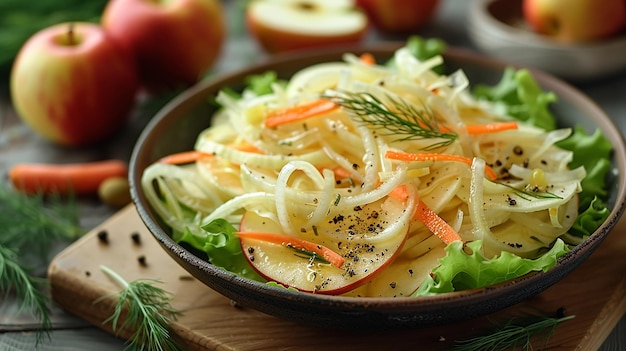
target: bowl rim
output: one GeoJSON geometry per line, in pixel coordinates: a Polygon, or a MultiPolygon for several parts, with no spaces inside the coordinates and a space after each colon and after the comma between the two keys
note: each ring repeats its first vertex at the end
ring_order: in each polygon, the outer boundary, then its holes
{"type": "MultiPolygon", "coordinates": [[[[129,179],[132,199],[141,219],[155,238],[171,256],[188,264],[193,265],[204,273],[243,289],[251,289],[278,298],[315,305],[336,308],[348,307],[369,310],[396,312],[419,306],[420,311],[432,311],[442,309],[442,304],[460,302],[471,304],[483,301],[484,296],[496,291],[512,296],[513,305],[525,298],[524,289],[532,285],[538,287],[541,291],[553,284],[546,281],[542,282],[543,277],[561,274],[566,275],[577,266],[569,263],[578,255],[588,256],[606,237],[622,215],[626,206],[626,148],[622,134],[608,115],[592,100],[572,85],[550,74],[527,67],[545,89],[553,89],[558,86],[561,93],[567,95],[567,100],[577,99],[585,103],[585,111],[599,118],[594,122],[605,126],[604,131],[608,139],[612,142],[614,150],[615,169],[622,170],[617,174],[620,184],[616,198],[616,202],[607,219],[592,235],[559,259],[557,265],[547,272],[534,272],[512,280],[486,287],[415,298],[381,297],[351,297],[295,292],[279,287],[274,287],[242,277],[214,266],[190,252],[175,242],[159,225],[155,214],[150,210],[140,185],[141,174],[143,170],[138,168],[138,161],[143,152],[151,130],[165,119],[170,113],[202,95],[202,93],[218,85],[225,86],[236,77],[243,77],[252,73],[265,71],[273,66],[297,60],[321,58],[332,54],[339,55],[346,52],[391,52],[404,44],[396,42],[384,42],[380,43],[365,44],[319,49],[314,52],[299,52],[275,55],[260,62],[232,72],[227,72],[196,84],[177,96],[164,106],[148,123],[137,140],[132,152],[129,168],[129,179]]],[[[451,56],[468,62],[472,65],[505,67],[506,66],[518,66],[479,53],[473,50],[450,46],[445,51],[444,56],[451,56]]],[[[212,288],[223,294],[220,288],[204,282],[212,288]]]]}
{"type": "Polygon", "coordinates": [[[540,47],[544,50],[555,51],[570,51],[585,52],[589,54],[600,51],[600,53],[611,48],[616,49],[626,48],[626,29],[624,29],[616,35],[595,41],[567,43],[562,42],[548,36],[540,34],[514,26],[508,24],[504,21],[497,17],[492,15],[488,8],[494,3],[511,0],[476,0],[471,7],[470,12],[470,20],[474,22],[476,26],[480,25],[486,27],[485,32],[496,33],[502,39],[517,43],[527,42],[529,46],[540,47]]]}

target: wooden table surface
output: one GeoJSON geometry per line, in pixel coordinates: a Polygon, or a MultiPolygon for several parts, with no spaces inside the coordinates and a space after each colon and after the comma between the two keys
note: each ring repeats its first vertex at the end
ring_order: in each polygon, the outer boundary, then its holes
{"type": "MultiPolygon", "coordinates": [[[[28,128],[22,124],[11,107],[7,91],[0,91],[0,170],[4,178],[11,165],[21,161],[38,162],[79,162],[110,158],[129,159],[135,140],[152,114],[144,110],[136,112],[123,133],[109,142],[96,148],[86,148],[78,150],[69,150],[53,146],[41,139],[28,128]]],[[[123,341],[108,334],[96,326],[69,314],[59,308],[53,307],[52,316],[54,328],[49,337],[37,350],[52,351],[63,350],[67,351],[78,350],[103,351],[123,350],[125,346],[123,341]]],[[[226,15],[229,23],[228,39],[214,70],[216,74],[232,71],[266,56],[247,35],[242,20],[240,1],[223,0],[226,15]]],[[[442,0],[437,17],[418,34],[423,36],[442,38],[450,45],[474,48],[466,33],[467,0],[442,0]]],[[[9,297],[2,296],[0,302],[0,351],[34,350],[35,334],[30,331],[36,323],[32,318],[19,312],[16,303],[9,297]]],[[[624,135],[626,133],[626,72],[601,81],[575,85],[588,95],[613,118],[624,135]]],[[[83,228],[90,229],[97,226],[116,213],[117,209],[109,207],[95,200],[83,199],[80,204],[80,223],[83,228]]],[[[626,350],[626,318],[625,316],[608,337],[601,350],[626,350]]],[[[402,39],[398,38],[386,38],[372,31],[366,40],[402,39]]],[[[41,272],[45,272],[47,267],[41,267],[41,272]]]]}

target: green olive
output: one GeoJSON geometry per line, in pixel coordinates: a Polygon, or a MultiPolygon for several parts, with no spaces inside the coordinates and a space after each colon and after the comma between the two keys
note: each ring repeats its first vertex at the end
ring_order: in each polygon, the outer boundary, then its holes
{"type": "Polygon", "coordinates": [[[112,177],[103,181],[99,186],[98,191],[98,195],[102,202],[115,207],[122,207],[126,205],[131,202],[130,189],[129,183],[126,177],[112,177]]]}

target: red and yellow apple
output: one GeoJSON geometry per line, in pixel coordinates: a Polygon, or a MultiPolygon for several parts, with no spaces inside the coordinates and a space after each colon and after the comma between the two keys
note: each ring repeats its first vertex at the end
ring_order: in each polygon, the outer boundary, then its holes
{"type": "Polygon", "coordinates": [[[219,57],[225,36],[225,26],[221,4],[218,0],[111,0],[104,9],[101,22],[106,31],[123,47],[134,55],[137,65],[142,85],[152,91],[183,87],[196,83],[214,64],[219,57]]]}
{"type": "Polygon", "coordinates": [[[276,53],[336,45],[357,43],[362,40],[367,31],[369,22],[365,13],[356,7],[353,0],[252,0],[246,7],[246,21],[250,32],[257,40],[262,48],[271,53],[276,53]]]}
{"type": "Polygon", "coordinates": [[[564,42],[586,42],[605,38],[620,32],[626,25],[626,0],[604,0],[600,1],[584,0],[523,0],[523,11],[524,17],[531,28],[538,33],[543,34],[564,42]]]}
{"type": "Polygon", "coordinates": [[[10,84],[12,102],[19,116],[34,130],[50,141],[64,146],[82,146],[101,142],[115,134],[125,123],[134,104],[138,86],[137,72],[132,58],[109,37],[101,27],[95,24],[79,22],[80,23],[63,23],[41,30],[28,39],[18,53],[11,71],[10,84]]]}
{"type": "Polygon", "coordinates": [[[368,204],[358,211],[341,214],[330,214],[331,220],[324,221],[314,230],[300,230],[294,233],[283,233],[281,226],[276,220],[250,211],[246,212],[240,225],[240,232],[272,233],[285,234],[327,248],[344,259],[341,267],[324,261],[304,250],[299,250],[296,244],[286,241],[278,243],[248,238],[244,235],[240,236],[242,249],[251,266],[262,276],[271,281],[303,291],[324,294],[340,294],[353,290],[366,283],[383,271],[397,256],[405,242],[409,228],[408,213],[403,203],[394,199],[387,199],[368,204]]]}
{"type": "Polygon", "coordinates": [[[392,34],[409,34],[414,33],[423,27],[435,15],[439,4],[439,0],[357,0],[357,5],[364,9],[369,17],[373,25],[382,32],[392,34]]]}

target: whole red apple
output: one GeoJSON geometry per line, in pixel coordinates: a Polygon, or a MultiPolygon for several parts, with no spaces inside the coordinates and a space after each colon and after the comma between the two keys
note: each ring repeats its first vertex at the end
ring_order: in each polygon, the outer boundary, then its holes
{"type": "Polygon", "coordinates": [[[246,19],[249,30],[258,41],[262,48],[271,53],[276,53],[336,45],[356,43],[362,40],[367,30],[369,23],[366,14],[356,7],[353,0],[334,0],[330,1],[314,0],[291,0],[283,1],[261,0],[253,0],[247,5],[246,19]]]}
{"type": "Polygon", "coordinates": [[[410,34],[415,32],[424,26],[435,14],[439,4],[439,0],[357,0],[357,5],[364,9],[374,25],[382,32],[392,34],[410,34]]]}
{"type": "Polygon", "coordinates": [[[212,66],[218,58],[225,37],[225,28],[221,3],[217,0],[111,0],[104,9],[101,22],[106,31],[126,49],[133,53],[137,63],[141,83],[151,91],[187,86],[196,83],[212,66]]]}
{"type": "Polygon", "coordinates": [[[589,0],[523,0],[523,13],[527,22],[533,30],[541,34],[547,35],[564,42],[584,42],[596,40],[608,37],[617,33],[626,26],[626,0],[603,0],[599,1],[589,0]]]}
{"type": "Polygon", "coordinates": [[[11,71],[10,84],[12,102],[19,116],[37,132],[54,143],[69,146],[81,146],[101,142],[116,133],[125,123],[133,105],[138,88],[137,72],[132,58],[97,24],[82,23],[63,23],[41,30],[28,39],[18,53],[11,71]]]}

